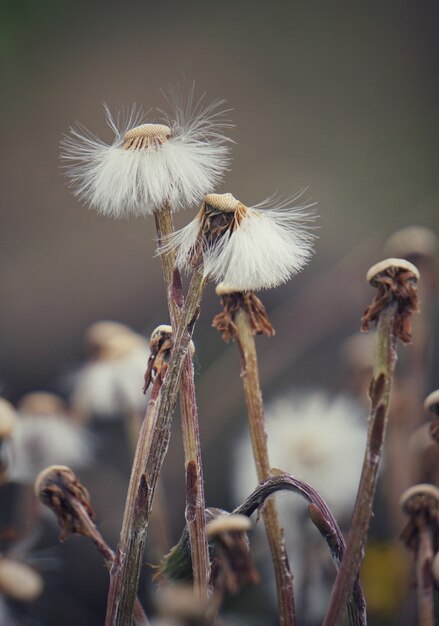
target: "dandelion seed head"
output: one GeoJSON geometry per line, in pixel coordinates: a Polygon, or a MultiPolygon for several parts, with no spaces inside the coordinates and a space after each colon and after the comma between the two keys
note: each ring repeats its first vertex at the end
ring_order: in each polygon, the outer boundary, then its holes
{"type": "Polygon", "coordinates": [[[124,134],[124,141],[123,148],[129,150],[148,148],[152,146],[158,146],[164,143],[168,139],[171,134],[171,130],[168,126],[160,124],[154,124],[148,123],[132,128],[124,134]]]}
{"type": "Polygon", "coordinates": [[[221,100],[204,106],[202,99],[196,103],[192,88],[186,102],[178,98],[170,98],[171,113],[165,114],[161,113],[164,123],[148,122],[141,110],[134,106],[129,112],[114,118],[106,106],[107,122],[114,134],[114,141],[108,145],[80,125],[73,127],[61,143],[61,156],[75,195],[84,201],[86,205],[104,215],[119,218],[131,215],[147,215],[161,209],[167,203],[173,211],[191,206],[201,200],[206,193],[220,182],[229,164],[229,141],[224,132],[230,125],[225,118],[221,100]]]}
{"type": "Polygon", "coordinates": [[[291,198],[278,204],[268,201],[252,207],[247,207],[231,194],[210,194],[205,197],[200,210],[195,219],[182,229],[167,238],[159,252],[175,250],[177,267],[189,271],[196,265],[202,262],[205,277],[218,283],[222,282],[238,291],[258,290],[275,287],[285,282],[301,270],[312,256],[314,235],[309,226],[314,217],[309,204],[290,206],[291,198]]]}
{"type": "Polygon", "coordinates": [[[204,202],[211,207],[218,210],[225,212],[235,212],[241,203],[230,193],[221,194],[212,193],[208,194],[204,197],[204,202]]]}

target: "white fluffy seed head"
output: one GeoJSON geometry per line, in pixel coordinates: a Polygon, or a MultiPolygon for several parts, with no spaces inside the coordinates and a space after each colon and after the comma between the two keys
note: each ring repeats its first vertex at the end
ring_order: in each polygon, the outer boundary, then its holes
{"type": "Polygon", "coordinates": [[[61,156],[76,195],[90,207],[107,216],[118,218],[134,215],[146,215],[160,209],[167,203],[175,210],[187,207],[199,202],[206,193],[220,182],[229,164],[229,142],[223,131],[231,125],[224,119],[221,100],[208,105],[195,101],[193,88],[186,101],[173,95],[169,100],[172,111],[168,114],[160,113],[164,118],[162,123],[147,124],[141,111],[134,106],[129,112],[114,119],[106,106],[107,121],[115,136],[110,146],[80,125],[73,127],[61,143],[61,156]]]}
{"type": "Polygon", "coordinates": [[[309,223],[315,217],[310,210],[311,204],[291,206],[295,198],[287,200],[276,206],[274,202],[267,202],[251,207],[246,207],[230,194],[219,195],[210,193],[205,199],[201,209],[196,218],[185,227],[168,238],[159,252],[175,249],[176,253],[176,262],[179,268],[190,271],[196,250],[202,249],[204,275],[214,281],[232,285],[236,291],[258,290],[275,287],[285,282],[300,271],[308,262],[312,254],[315,235],[310,231],[309,223]],[[210,242],[206,239],[200,240],[203,222],[211,207],[230,214],[230,229],[210,242]],[[213,197],[215,205],[208,203],[208,197],[211,203],[213,197]]]}

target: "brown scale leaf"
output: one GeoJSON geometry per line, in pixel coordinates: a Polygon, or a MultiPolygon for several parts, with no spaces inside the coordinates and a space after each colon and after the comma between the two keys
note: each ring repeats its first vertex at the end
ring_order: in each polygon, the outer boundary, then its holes
{"type": "Polygon", "coordinates": [[[410,343],[411,339],[411,316],[413,312],[419,311],[419,304],[417,290],[416,279],[412,272],[405,269],[395,267],[391,267],[378,275],[374,280],[377,285],[377,293],[372,302],[366,309],[361,320],[361,332],[368,332],[371,323],[378,321],[381,311],[391,303],[396,301],[397,307],[393,332],[395,338],[400,338],[403,343],[410,343]]]}

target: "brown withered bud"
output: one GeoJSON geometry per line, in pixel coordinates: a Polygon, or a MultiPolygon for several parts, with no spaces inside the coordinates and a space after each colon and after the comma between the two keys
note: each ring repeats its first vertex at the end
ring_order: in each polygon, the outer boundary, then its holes
{"type": "Polygon", "coordinates": [[[420,530],[426,526],[430,527],[432,534],[433,546],[435,553],[439,548],[439,489],[431,484],[426,483],[412,486],[403,493],[400,500],[400,504],[402,511],[410,518],[402,532],[400,538],[409,548],[417,552],[419,547],[419,536],[420,530]]]}
{"type": "Polygon", "coordinates": [[[425,410],[430,411],[433,415],[432,421],[430,423],[429,428],[429,432],[432,439],[437,443],[439,443],[439,390],[435,390],[428,395],[424,402],[424,406],[425,410]]]}
{"type": "Polygon", "coordinates": [[[361,332],[368,332],[371,322],[377,322],[381,312],[392,303],[396,303],[396,312],[393,331],[394,338],[400,338],[403,343],[409,343],[411,339],[411,314],[419,310],[417,290],[417,283],[420,277],[418,269],[411,263],[404,259],[389,258],[372,266],[367,273],[366,278],[371,285],[377,288],[377,293],[372,302],[366,309],[361,320],[361,332]]]}
{"type": "Polygon", "coordinates": [[[247,315],[253,335],[259,335],[264,334],[268,336],[274,335],[275,331],[269,320],[264,306],[262,302],[253,291],[239,292],[221,283],[216,288],[216,294],[221,297],[221,302],[223,307],[223,311],[214,317],[212,324],[222,335],[225,342],[235,339],[237,331],[235,320],[236,315],[240,309],[244,310],[247,315]]]}
{"type": "Polygon", "coordinates": [[[248,517],[243,515],[227,514],[218,517],[207,524],[206,529],[207,538],[215,544],[212,562],[212,576],[215,588],[221,587],[233,595],[246,585],[259,583],[260,577],[254,565],[248,543],[247,532],[251,527],[251,523],[248,517]]]}
{"type": "Polygon", "coordinates": [[[56,515],[61,529],[61,541],[65,540],[69,534],[75,534],[89,535],[89,526],[84,523],[83,518],[84,512],[90,520],[94,520],[94,513],[91,506],[88,492],[71,469],[61,465],[53,465],[42,471],[36,479],[34,488],[36,497],[45,505],[52,509],[56,515]]]}

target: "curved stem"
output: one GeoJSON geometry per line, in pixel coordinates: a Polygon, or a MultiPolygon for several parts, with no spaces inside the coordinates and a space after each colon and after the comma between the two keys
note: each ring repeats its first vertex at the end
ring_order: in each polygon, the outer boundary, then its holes
{"type": "MultiPolygon", "coordinates": [[[[326,542],[333,558],[338,566],[342,560],[345,549],[345,541],[337,522],[322,497],[308,484],[288,474],[278,474],[259,484],[245,502],[235,509],[233,513],[250,516],[264,505],[267,498],[279,491],[285,490],[294,492],[306,499],[310,504],[310,516],[314,524],[322,535],[326,542]]],[[[349,605],[349,613],[350,623],[356,626],[363,626],[367,624],[365,608],[366,608],[364,596],[357,576],[353,586],[352,599],[349,605]]]]}

